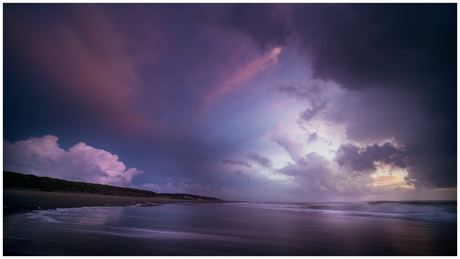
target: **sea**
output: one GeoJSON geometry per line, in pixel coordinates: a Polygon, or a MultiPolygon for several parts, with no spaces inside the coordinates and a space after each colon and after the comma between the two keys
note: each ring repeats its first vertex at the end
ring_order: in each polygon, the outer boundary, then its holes
{"type": "Polygon", "coordinates": [[[3,216],[3,255],[78,256],[268,256],[335,256],[428,255],[432,256],[447,255],[457,255],[457,201],[376,201],[369,202],[268,203],[239,202],[219,203],[136,204],[131,206],[115,207],[110,206],[70,208],[49,210],[40,210],[3,216]]]}

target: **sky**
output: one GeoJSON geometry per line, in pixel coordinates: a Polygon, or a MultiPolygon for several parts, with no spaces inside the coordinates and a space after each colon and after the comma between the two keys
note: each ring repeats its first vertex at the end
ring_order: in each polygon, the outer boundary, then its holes
{"type": "Polygon", "coordinates": [[[171,193],[189,193],[229,200],[262,201],[337,201],[457,199],[457,4],[337,4],[327,3],[261,4],[159,4],[149,3],[127,4],[21,4],[3,3],[3,170],[71,180],[114,185],[171,193]]]}

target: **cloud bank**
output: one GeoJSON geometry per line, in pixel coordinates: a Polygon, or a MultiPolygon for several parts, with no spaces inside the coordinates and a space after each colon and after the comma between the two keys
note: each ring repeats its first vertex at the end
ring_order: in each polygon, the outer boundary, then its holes
{"type": "Polygon", "coordinates": [[[12,143],[5,141],[3,145],[4,153],[4,170],[50,177],[68,180],[112,185],[119,186],[130,186],[133,177],[144,172],[131,168],[127,169],[123,162],[119,161],[119,157],[104,150],[95,148],[81,142],[66,150],[59,147],[57,136],[46,135],[40,138],[33,137],[12,143]]]}
{"type": "Polygon", "coordinates": [[[223,26],[232,30],[238,30],[252,38],[263,50],[272,47],[293,47],[311,64],[313,80],[332,80],[338,83],[345,92],[347,97],[334,102],[323,102],[320,94],[326,87],[287,85],[277,87],[279,91],[305,100],[309,107],[300,113],[299,120],[308,123],[323,113],[326,122],[343,124],[346,128],[347,138],[364,146],[377,144],[392,138],[398,145],[405,147],[406,164],[409,174],[407,181],[418,187],[433,187],[448,188],[456,186],[456,89],[456,5],[441,4],[289,4],[280,9],[280,5],[261,5],[260,15],[254,16],[249,12],[255,6],[243,4],[225,8],[223,26]],[[241,19],[253,26],[241,26],[241,19]]]}

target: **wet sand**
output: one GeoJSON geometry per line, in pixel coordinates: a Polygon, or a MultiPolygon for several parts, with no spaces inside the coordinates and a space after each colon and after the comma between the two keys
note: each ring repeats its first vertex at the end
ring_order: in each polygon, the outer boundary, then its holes
{"type": "Polygon", "coordinates": [[[3,213],[6,214],[42,209],[70,208],[75,207],[98,206],[123,206],[135,204],[140,204],[149,205],[154,204],[177,203],[191,202],[196,203],[220,203],[225,202],[220,200],[195,200],[175,199],[163,197],[144,197],[122,196],[90,194],[74,193],[50,192],[34,190],[25,190],[3,189],[3,213]]]}
{"type": "Polygon", "coordinates": [[[383,218],[303,213],[295,211],[269,210],[247,207],[236,207],[232,203],[208,204],[204,203],[188,204],[175,203],[146,207],[135,206],[113,207],[86,207],[77,209],[49,211],[44,210],[27,213],[12,214],[4,218],[4,255],[87,256],[265,256],[435,256],[446,255],[453,256],[457,254],[456,225],[383,218]]]}

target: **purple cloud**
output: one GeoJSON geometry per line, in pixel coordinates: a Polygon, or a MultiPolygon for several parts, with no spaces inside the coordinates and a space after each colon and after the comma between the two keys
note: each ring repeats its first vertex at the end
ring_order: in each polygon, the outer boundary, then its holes
{"type": "Polygon", "coordinates": [[[242,177],[246,179],[248,184],[252,184],[252,180],[249,174],[246,173],[240,170],[236,170],[238,171],[235,171],[235,174],[242,177]]]}
{"type": "Polygon", "coordinates": [[[238,165],[248,167],[250,168],[251,166],[249,163],[245,161],[240,159],[225,158],[221,160],[222,163],[227,164],[234,165],[238,165]]]}
{"type": "Polygon", "coordinates": [[[253,161],[257,163],[266,168],[272,168],[272,161],[268,158],[261,155],[257,152],[253,151],[247,151],[245,155],[248,159],[253,161]]]}
{"type": "Polygon", "coordinates": [[[292,29],[289,23],[289,12],[292,6],[284,4],[223,4],[221,5],[202,5],[196,8],[197,15],[202,22],[209,23],[216,23],[233,30],[242,31],[257,41],[263,49],[284,45],[288,40],[292,33],[292,29]]]}
{"type": "Polygon", "coordinates": [[[336,158],[339,165],[342,166],[348,166],[354,171],[363,172],[369,174],[373,172],[377,169],[375,165],[376,162],[380,162],[402,168],[407,168],[407,157],[406,152],[402,149],[398,149],[388,142],[383,145],[376,144],[362,148],[352,145],[343,145],[338,149],[336,158]]]}
{"type": "Polygon", "coordinates": [[[123,162],[119,161],[119,157],[104,150],[95,148],[87,145],[81,142],[67,150],[60,148],[57,142],[58,138],[51,135],[46,135],[41,138],[31,138],[12,143],[5,141],[3,146],[5,157],[4,169],[8,171],[14,171],[24,173],[30,173],[39,176],[45,176],[70,180],[113,185],[120,186],[130,186],[133,177],[144,172],[131,168],[127,169],[123,162]]]}
{"type": "Polygon", "coordinates": [[[305,111],[301,112],[299,116],[301,120],[308,121],[314,118],[315,117],[323,110],[327,107],[327,103],[325,102],[317,106],[316,106],[310,109],[306,109],[305,111]]]}

